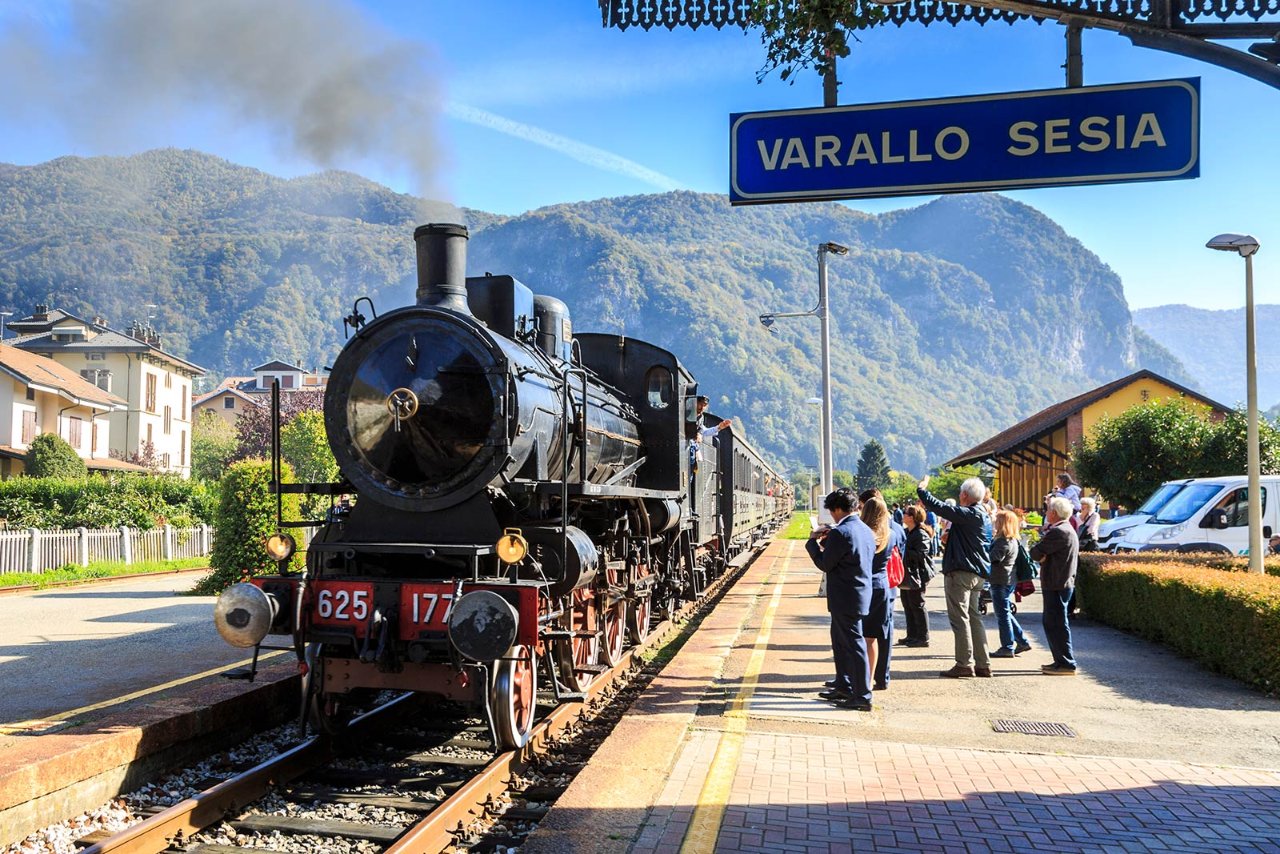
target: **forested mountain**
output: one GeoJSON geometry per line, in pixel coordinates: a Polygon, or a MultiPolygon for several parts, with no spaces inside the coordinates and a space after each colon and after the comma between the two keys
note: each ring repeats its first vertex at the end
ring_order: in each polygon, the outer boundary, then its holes
{"type": "MultiPolygon", "coordinates": [[[[1245,336],[1244,310],[1206,310],[1183,305],[1167,305],[1133,311],[1134,324],[1179,358],[1199,389],[1211,397],[1229,406],[1244,402],[1246,397],[1245,336]]],[[[1256,305],[1255,310],[1259,406],[1264,409],[1274,404],[1280,413],[1280,342],[1272,333],[1280,324],[1280,305],[1256,305]]]]}
{"type": "MultiPolygon", "coordinates": [[[[1094,255],[1035,209],[1000,196],[956,196],[876,217],[831,203],[732,209],[723,196],[678,192],[553,206],[512,218],[464,210],[471,231],[470,270],[512,273],[535,290],[567,301],[577,330],[621,332],[655,341],[677,353],[698,377],[717,414],[740,418],[753,442],[789,463],[815,464],[818,412],[804,401],[819,392],[817,319],[781,320],[770,335],[755,319],[762,311],[805,311],[816,303],[816,246],[830,240],[850,246],[850,255],[830,258],[838,467],[849,468],[867,437],[881,440],[894,467],[920,472],[1044,405],[1142,366],[1187,381],[1177,358],[1134,330],[1118,277],[1094,255]]],[[[36,301],[124,326],[153,302],[166,348],[208,367],[215,378],[275,357],[309,366],[330,365],[342,342],[342,318],[357,296],[370,295],[381,312],[413,299],[413,225],[451,214],[348,173],[328,172],[288,181],[193,151],[160,150],[126,158],[64,158],[31,167],[0,166],[0,303],[25,315],[36,301]]]]}

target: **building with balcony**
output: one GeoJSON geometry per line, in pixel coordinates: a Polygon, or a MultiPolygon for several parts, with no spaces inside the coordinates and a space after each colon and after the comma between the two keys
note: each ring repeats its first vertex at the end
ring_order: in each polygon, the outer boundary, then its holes
{"type": "Polygon", "coordinates": [[[24,473],[26,455],[32,440],[41,433],[54,433],[68,442],[91,470],[108,471],[144,471],[141,466],[110,458],[111,416],[126,409],[127,402],[80,377],[76,372],[51,359],[10,346],[0,345],[0,477],[6,479],[24,473]]]}
{"type": "Polygon", "coordinates": [[[16,336],[10,343],[25,351],[53,359],[99,389],[127,401],[125,408],[110,412],[110,450],[123,457],[144,456],[149,443],[160,470],[190,476],[190,461],[192,381],[205,373],[203,368],[164,350],[155,329],[135,323],[124,333],[111,329],[101,317],[91,321],[39,304],[31,315],[6,324],[16,336]]]}

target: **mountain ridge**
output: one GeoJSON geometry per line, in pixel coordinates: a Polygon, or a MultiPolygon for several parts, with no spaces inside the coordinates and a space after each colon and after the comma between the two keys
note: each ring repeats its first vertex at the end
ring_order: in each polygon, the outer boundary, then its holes
{"type": "Polygon", "coordinates": [[[313,367],[329,364],[343,342],[341,320],[358,296],[370,295],[379,311],[413,302],[413,226],[461,213],[471,227],[470,272],[511,273],[537,291],[566,300],[578,329],[641,336],[675,352],[695,372],[717,411],[741,418],[754,442],[786,463],[812,465],[817,457],[816,411],[804,403],[819,387],[816,319],[780,320],[769,334],[756,321],[761,312],[807,311],[816,301],[816,247],[830,240],[850,246],[850,256],[829,259],[838,466],[848,468],[869,436],[882,440],[895,467],[920,472],[1048,404],[1144,366],[1188,383],[1178,360],[1134,328],[1118,276],[1095,255],[1034,207],[997,195],[943,197],[912,208],[875,216],[833,203],[732,208],[724,196],[683,191],[550,205],[514,217],[449,207],[391,191],[352,173],[322,172],[286,180],[199,152],[163,149],[123,158],[63,158],[34,166],[0,167],[0,300],[23,313],[40,300],[79,314],[102,314],[122,328],[144,304],[155,304],[166,347],[221,376],[274,357],[313,367]]]}

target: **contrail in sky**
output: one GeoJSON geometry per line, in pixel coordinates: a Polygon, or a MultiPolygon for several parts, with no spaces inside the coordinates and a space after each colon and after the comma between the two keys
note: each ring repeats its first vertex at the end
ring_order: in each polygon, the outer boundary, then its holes
{"type": "Polygon", "coordinates": [[[472,106],[455,102],[445,102],[445,113],[455,119],[486,128],[550,149],[587,165],[643,182],[664,191],[681,189],[683,185],[675,179],[628,159],[604,150],[534,126],[515,121],[472,106]]]}

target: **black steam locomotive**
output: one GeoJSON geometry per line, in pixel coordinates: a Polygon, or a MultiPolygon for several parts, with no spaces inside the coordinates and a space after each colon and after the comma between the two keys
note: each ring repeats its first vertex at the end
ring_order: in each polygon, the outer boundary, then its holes
{"type": "MultiPolygon", "coordinates": [[[[355,503],[334,505],[307,548],[305,573],[256,577],[225,592],[216,607],[217,628],[231,644],[257,648],[268,634],[290,634],[307,680],[308,715],[322,730],[336,727],[359,693],[372,689],[410,690],[482,706],[499,746],[523,747],[532,726],[540,677],[558,699],[573,698],[648,633],[652,619],[695,597],[735,557],[788,516],[793,491],[747,442],[727,428],[713,441],[703,437],[694,379],[670,351],[620,335],[574,334],[568,308],[559,299],[535,294],[511,276],[464,277],[468,231],[460,225],[426,225],[416,229],[418,303],[365,321],[354,310],[349,322],[357,328],[333,366],[324,402],[325,430],[345,481],[340,484],[278,484],[278,490],[356,494],[355,503]]],[[[268,546],[286,567],[293,538],[278,534],[268,546]]]]}

